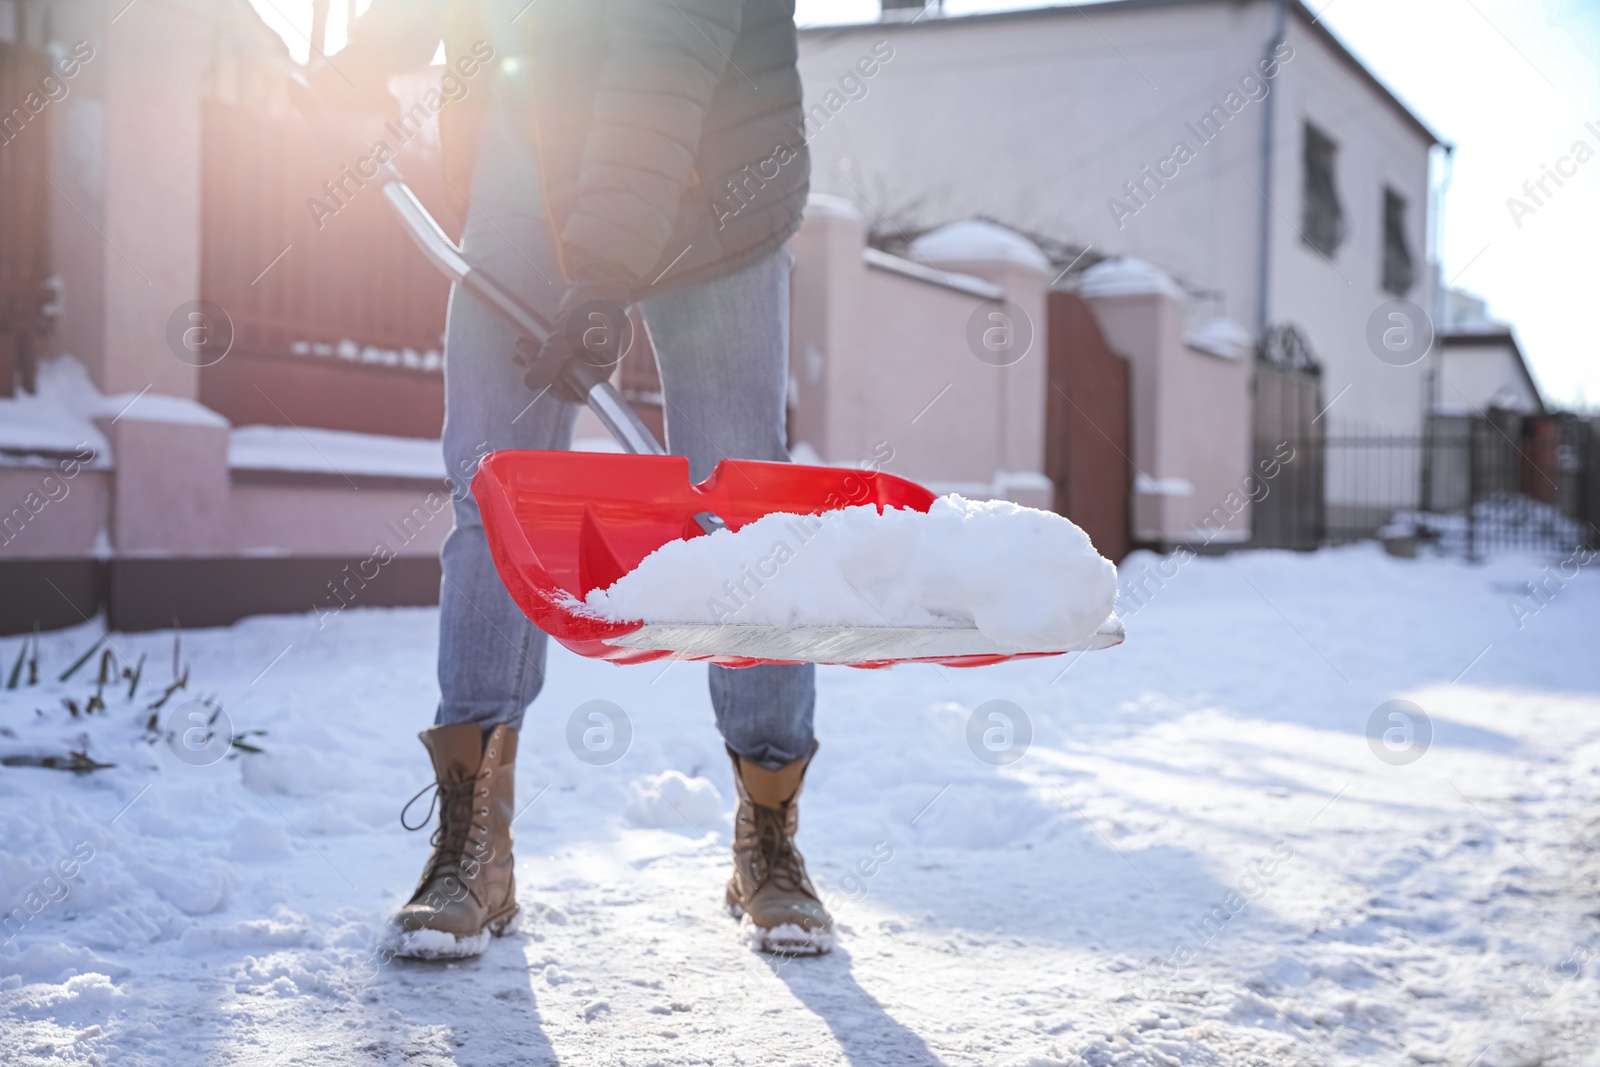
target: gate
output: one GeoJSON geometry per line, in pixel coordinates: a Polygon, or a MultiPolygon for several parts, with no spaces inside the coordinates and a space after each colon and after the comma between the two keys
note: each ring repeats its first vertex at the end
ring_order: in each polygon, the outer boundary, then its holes
{"type": "Polygon", "coordinates": [[[48,222],[49,212],[47,174],[50,112],[31,113],[25,102],[30,98],[39,99],[41,81],[51,73],[49,58],[43,52],[14,43],[0,43],[0,107],[10,110],[0,111],[0,396],[13,396],[19,386],[26,393],[34,389],[35,352],[49,328],[47,278],[50,272],[48,222]]]}
{"type": "Polygon", "coordinates": [[[1274,456],[1285,441],[1295,449],[1293,461],[1283,464],[1266,497],[1252,506],[1252,545],[1303,550],[1315,549],[1322,541],[1327,526],[1325,425],[1320,421],[1322,411],[1321,368],[1303,334],[1294,325],[1281,325],[1270,328],[1257,347],[1252,384],[1253,443],[1252,470],[1275,468],[1274,456]]]}
{"type": "Polygon", "coordinates": [[[1086,530],[1099,553],[1118,563],[1130,548],[1131,438],[1130,377],[1128,361],[1110,349],[1088,304],[1074,292],[1054,291],[1048,294],[1048,359],[1046,473],[1055,487],[1054,509],[1086,530]]]}
{"type": "MultiPolygon", "coordinates": [[[[200,373],[200,400],[238,424],[290,424],[413,437],[437,437],[443,417],[442,343],[448,283],[418,252],[391,213],[376,182],[350,179],[362,152],[355,150],[344,160],[331,156],[298,114],[275,115],[262,106],[208,101],[203,106],[201,297],[224,310],[232,325],[232,349],[200,373]],[[323,205],[320,216],[310,209],[313,199],[323,205]]],[[[408,154],[402,163],[414,191],[438,218],[449,218],[437,161],[408,154]]]]}

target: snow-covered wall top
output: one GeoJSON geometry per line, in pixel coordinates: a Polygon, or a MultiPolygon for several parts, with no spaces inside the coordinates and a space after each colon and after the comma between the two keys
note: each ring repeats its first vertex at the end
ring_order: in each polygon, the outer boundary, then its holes
{"type": "Polygon", "coordinates": [[[1231,359],[1241,359],[1251,351],[1253,337],[1245,327],[1229,318],[1219,317],[1210,320],[1189,333],[1185,339],[1190,347],[1209,354],[1231,359]]]}
{"type": "Polygon", "coordinates": [[[235,428],[230,437],[228,460],[230,469],[243,469],[373,475],[444,480],[445,468],[439,441],[356,433],[323,429],[257,425],[235,428]]]}
{"type": "Polygon", "coordinates": [[[913,240],[911,247],[920,257],[932,262],[994,262],[1015,264],[1041,271],[1049,270],[1049,260],[1032,241],[1008,229],[986,221],[971,219],[945,224],[913,240]]]}
{"type": "Polygon", "coordinates": [[[1080,295],[1088,298],[1154,294],[1163,294],[1178,299],[1185,299],[1187,294],[1168,274],[1147,261],[1133,257],[1120,257],[1103,261],[1084,271],[1079,287],[1080,295]]]}

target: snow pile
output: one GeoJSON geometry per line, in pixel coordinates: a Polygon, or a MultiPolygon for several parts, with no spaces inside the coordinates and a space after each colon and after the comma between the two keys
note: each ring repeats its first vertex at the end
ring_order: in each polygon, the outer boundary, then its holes
{"type": "Polygon", "coordinates": [[[42,362],[38,369],[35,393],[0,399],[0,451],[10,453],[24,463],[31,456],[88,451],[93,457],[84,465],[104,470],[111,466],[110,446],[96,421],[156,421],[225,428],[231,425],[223,416],[194,400],[147,391],[102,395],[84,365],[73,356],[63,355],[42,362]]]}
{"type": "Polygon", "coordinates": [[[108,442],[92,420],[105,407],[105,398],[99,393],[82,363],[69,355],[41,362],[37,374],[37,392],[0,399],[0,449],[14,453],[45,452],[72,452],[87,444],[97,458],[94,465],[107,466],[108,442]]]}
{"type": "Polygon", "coordinates": [[[1441,513],[1407,509],[1396,511],[1388,523],[1376,532],[1380,539],[1414,537],[1433,544],[1443,554],[1464,555],[1472,545],[1479,550],[1528,550],[1569,551],[1582,543],[1583,526],[1556,507],[1521,495],[1501,492],[1473,503],[1470,516],[1464,511],[1441,513]]]}
{"type": "Polygon", "coordinates": [[[1069,648],[1087,640],[1112,612],[1117,590],[1115,567],[1096,552],[1087,535],[1064,517],[1002,501],[976,502],[953,495],[937,499],[927,513],[863,505],[806,516],[775,512],[739,529],[665,544],[608,589],[588,592],[587,607],[609,620],[738,625],[975,628],[1002,646],[1017,651],[1069,648]]]}
{"type": "Polygon", "coordinates": [[[634,827],[681,830],[691,828],[701,834],[721,825],[724,806],[722,795],[712,781],[702,777],[689,777],[676,770],[669,770],[657,775],[639,777],[628,782],[625,819],[634,827]]]}

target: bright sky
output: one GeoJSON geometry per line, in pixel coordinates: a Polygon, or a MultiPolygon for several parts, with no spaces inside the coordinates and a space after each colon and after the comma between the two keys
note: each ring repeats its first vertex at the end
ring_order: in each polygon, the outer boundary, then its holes
{"type": "MultiPolygon", "coordinates": [[[[295,58],[303,64],[309,55],[309,31],[311,23],[312,0],[251,0],[252,5],[268,25],[284,38],[295,58]]],[[[330,0],[326,52],[333,55],[346,44],[350,5],[355,2],[357,15],[364,13],[374,0],[330,0]]]]}
{"type": "MultiPolygon", "coordinates": [[[[1543,390],[1556,403],[1600,408],[1600,0],[1309,0],[1324,22],[1444,138],[1457,146],[1450,172],[1439,248],[1445,281],[1488,298],[1491,314],[1514,325],[1543,390]],[[1574,173],[1559,188],[1549,178],[1535,205],[1522,188],[1557,166],[1574,173]],[[1515,220],[1506,203],[1515,196],[1535,209],[1515,220]],[[1577,141],[1587,142],[1590,158],[1579,165],[1571,156],[1577,141]]],[[[311,0],[251,0],[264,16],[303,57],[311,0]]],[[[797,19],[803,24],[875,19],[878,0],[797,0],[797,19]]],[[[342,46],[347,2],[363,10],[371,0],[331,0],[329,51],[342,46]]],[[[947,13],[1038,5],[1038,0],[947,0],[947,13]]]]}

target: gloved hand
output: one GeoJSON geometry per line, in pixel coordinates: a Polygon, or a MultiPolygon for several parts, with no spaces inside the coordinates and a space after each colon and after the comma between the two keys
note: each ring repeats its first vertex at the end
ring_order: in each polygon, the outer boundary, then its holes
{"type": "Polygon", "coordinates": [[[628,299],[626,291],[619,286],[574,286],[565,293],[558,307],[549,337],[526,362],[525,384],[536,394],[549,390],[562,399],[575,403],[585,403],[588,388],[595,382],[607,379],[632,346],[633,328],[626,310],[628,299]],[[579,373],[563,373],[574,356],[580,362],[579,373]]]}

